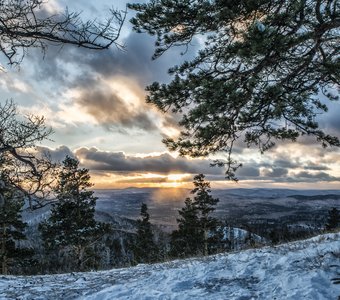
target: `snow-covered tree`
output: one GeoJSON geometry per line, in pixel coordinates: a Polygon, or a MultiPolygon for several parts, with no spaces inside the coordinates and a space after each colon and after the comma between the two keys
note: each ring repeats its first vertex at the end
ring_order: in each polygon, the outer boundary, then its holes
{"type": "Polygon", "coordinates": [[[195,188],[190,192],[195,195],[193,199],[189,198],[185,199],[185,205],[179,212],[180,218],[177,219],[178,225],[178,229],[172,233],[172,251],[174,255],[182,256],[195,255],[199,254],[206,255],[209,253],[209,242],[213,240],[213,236],[216,230],[218,224],[218,220],[210,215],[215,209],[215,207],[219,200],[211,196],[210,183],[205,181],[205,177],[202,173],[194,177],[194,184],[195,188]]]}
{"type": "Polygon", "coordinates": [[[328,212],[328,217],[326,227],[327,230],[333,230],[339,227],[340,227],[340,213],[338,209],[334,207],[328,212]]]}
{"type": "Polygon", "coordinates": [[[7,274],[11,272],[11,267],[23,265],[24,261],[29,258],[32,257],[33,253],[32,249],[18,246],[18,242],[26,239],[24,231],[27,225],[22,220],[21,212],[24,204],[24,194],[6,180],[6,176],[4,171],[1,171],[0,176],[0,195],[1,199],[0,212],[0,274],[7,274]]]}
{"type": "Polygon", "coordinates": [[[109,229],[107,225],[96,222],[94,217],[96,201],[98,199],[92,194],[95,192],[87,190],[91,187],[89,171],[84,168],[78,168],[79,164],[78,160],[67,156],[63,162],[63,166],[59,174],[58,180],[58,184],[56,188],[57,202],[53,204],[51,214],[48,220],[40,225],[40,229],[46,249],[70,252],[76,261],[76,268],[83,271],[91,262],[91,252],[96,242],[98,242],[105,232],[109,229]]]}
{"type": "Polygon", "coordinates": [[[152,230],[151,224],[149,220],[150,218],[147,206],[144,202],[141,206],[141,214],[140,212],[141,218],[137,222],[137,233],[136,242],[134,248],[134,258],[137,263],[147,263],[154,262],[158,260],[158,248],[154,240],[154,236],[152,230]]]}
{"type": "Polygon", "coordinates": [[[192,199],[186,197],[185,202],[185,206],[180,210],[178,212],[180,216],[177,220],[178,226],[178,230],[173,231],[171,235],[171,256],[178,257],[176,256],[183,257],[199,254],[201,252],[202,232],[199,225],[197,208],[195,206],[192,199]]]}

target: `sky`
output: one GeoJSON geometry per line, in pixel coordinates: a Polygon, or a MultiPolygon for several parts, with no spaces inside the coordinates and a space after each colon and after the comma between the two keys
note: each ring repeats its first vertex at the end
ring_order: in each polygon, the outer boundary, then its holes
{"type": "MultiPolygon", "coordinates": [[[[200,41],[193,41],[186,55],[181,55],[182,49],[172,49],[155,61],[150,60],[154,50],[154,39],[146,34],[138,34],[132,31],[128,20],[133,16],[133,12],[129,11],[119,41],[124,47],[123,51],[114,47],[105,51],[94,51],[68,46],[61,47],[50,46],[44,56],[39,49],[30,49],[19,68],[8,66],[5,58],[0,56],[0,63],[6,70],[0,73],[0,100],[2,104],[8,99],[13,99],[18,106],[19,111],[24,114],[44,115],[46,123],[53,128],[53,135],[37,147],[37,151],[50,151],[52,158],[61,162],[66,155],[77,156],[82,166],[90,169],[92,181],[96,188],[157,187],[191,187],[192,176],[203,172],[216,188],[255,188],[336,189],[340,188],[340,150],[336,148],[323,149],[313,138],[305,137],[296,143],[279,143],[272,149],[262,155],[255,149],[246,149],[241,143],[236,147],[234,157],[244,165],[236,174],[239,179],[238,183],[226,181],[223,168],[210,167],[211,158],[225,158],[222,153],[209,158],[199,159],[179,157],[177,153],[170,153],[161,141],[166,136],[176,137],[180,129],[177,124],[178,116],[160,113],[154,106],[145,103],[145,87],[155,81],[166,83],[171,79],[167,72],[169,67],[194,57],[200,47],[200,41]]],[[[123,0],[115,1],[99,0],[95,2],[78,0],[69,1],[59,0],[50,0],[44,8],[52,13],[64,10],[66,6],[72,11],[82,12],[82,18],[104,18],[110,7],[124,9],[127,1],[123,0]]],[[[340,136],[340,102],[328,102],[329,112],[320,117],[320,126],[332,135],[340,136]]]]}

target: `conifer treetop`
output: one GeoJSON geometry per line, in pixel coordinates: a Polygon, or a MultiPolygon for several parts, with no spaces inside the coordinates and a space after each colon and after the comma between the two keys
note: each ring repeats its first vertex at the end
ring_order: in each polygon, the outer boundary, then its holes
{"type": "Polygon", "coordinates": [[[156,82],[147,87],[147,101],[164,112],[172,111],[181,117],[179,124],[183,129],[178,138],[166,138],[164,142],[170,150],[176,150],[182,155],[198,157],[220,152],[226,152],[227,161],[216,161],[217,165],[227,165],[226,176],[230,179],[235,179],[235,170],[241,165],[233,159],[233,150],[236,143],[244,142],[248,146],[254,146],[263,152],[273,147],[277,141],[295,141],[302,135],[311,135],[323,146],[340,146],[339,138],[328,134],[319,128],[317,116],[328,109],[323,99],[337,100],[340,80],[339,72],[340,66],[339,51],[340,1],[330,0],[298,1],[294,0],[228,1],[222,0],[206,1],[183,1],[154,0],[141,4],[132,4],[128,6],[138,12],[131,21],[136,31],[148,33],[157,37],[154,58],[158,58],[171,47],[181,46],[187,49],[193,45],[202,45],[195,58],[173,67],[168,71],[172,76],[171,82],[164,84],[156,82]]]}

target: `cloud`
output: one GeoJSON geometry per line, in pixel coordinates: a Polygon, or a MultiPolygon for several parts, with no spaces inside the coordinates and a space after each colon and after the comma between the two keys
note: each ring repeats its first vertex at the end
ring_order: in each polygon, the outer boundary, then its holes
{"type": "Polygon", "coordinates": [[[301,171],[303,172],[296,173],[293,178],[289,178],[289,181],[300,182],[309,182],[328,181],[340,181],[340,178],[338,177],[332,176],[324,172],[317,172],[313,173],[305,171],[301,171]]]}
{"type": "Polygon", "coordinates": [[[162,173],[166,174],[173,173],[186,173],[195,174],[199,173],[212,174],[223,174],[223,170],[219,168],[214,168],[210,167],[210,161],[203,159],[189,159],[181,157],[174,158],[174,157],[167,153],[162,154],[155,156],[149,156],[141,157],[129,156],[122,152],[107,152],[101,151],[95,148],[80,148],[74,152],[84,166],[85,166],[91,170],[95,170],[117,172],[139,172],[162,173]]]}
{"type": "Polygon", "coordinates": [[[259,158],[254,159],[248,150],[243,152],[238,158],[243,163],[243,167],[237,171],[236,176],[241,180],[248,180],[269,181],[273,183],[280,183],[289,182],[293,183],[310,182],[334,182],[339,181],[339,151],[332,149],[324,149],[316,146],[312,147],[300,144],[288,143],[284,145],[279,145],[270,151],[267,152],[259,158]]]}
{"type": "Polygon", "coordinates": [[[98,124],[109,130],[116,129],[138,129],[146,131],[159,129],[161,134],[173,136],[178,133],[178,117],[171,113],[163,114],[153,106],[145,103],[145,86],[155,81],[166,82],[170,79],[167,69],[175,63],[179,63],[185,59],[193,56],[198,47],[191,47],[185,57],[180,56],[181,48],[175,48],[170,50],[163,56],[155,61],[151,60],[154,49],[154,38],[149,36],[130,32],[125,40],[126,50],[122,51],[113,48],[106,51],[89,51],[85,49],[72,47],[67,45],[61,49],[56,47],[50,47],[43,61],[41,61],[41,54],[34,50],[30,54],[30,60],[34,62],[32,65],[31,82],[44,81],[54,93],[53,97],[61,97],[58,103],[70,102],[71,106],[78,105],[84,111],[95,118],[98,124]],[[124,77],[125,90],[130,90],[135,94],[133,106],[125,94],[121,93],[120,89],[112,87],[115,82],[122,83],[124,77]],[[70,100],[64,98],[73,91],[77,91],[79,96],[70,100]],[[58,86],[63,87],[62,91],[58,86]]]}
{"type": "Polygon", "coordinates": [[[305,161],[303,161],[299,158],[289,157],[291,158],[287,157],[285,158],[277,159],[273,161],[272,166],[277,169],[296,169],[303,168],[306,170],[329,170],[331,169],[327,166],[323,164],[314,162],[309,160],[305,161]]]}
{"type": "Polygon", "coordinates": [[[260,173],[258,167],[254,166],[250,166],[246,165],[247,166],[242,167],[237,170],[236,176],[240,178],[242,177],[245,178],[252,177],[256,177],[260,176],[260,173]]]}
{"type": "MultiPolygon", "coordinates": [[[[126,154],[123,152],[116,152],[102,151],[96,148],[80,148],[74,151],[65,146],[60,146],[54,149],[38,146],[36,152],[42,154],[49,153],[53,161],[60,162],[68,155],[79,159],[82,167],[88,168],[98,184],[105,182],[105,187],[115,186],[148,185],[153,185],[172,183],[176,181],[176,178],[172,178],[172,174],[185,174],[177,181],[182,182],[190,183],[194,174],[202,173],[207,175],[206,177],[208,181],[217,182],[227,182],[224,176],[224,169],[216,167],[210,167],[210,160],[206,159],[190,159],[183,157],[174,157],[168,153],[155,154],[135,156],[126,154]],[[145,175],[149,173],[149,177],[145,175]]],[[[236,174],[241,183],[250,180],[255,180],[259,182],[284,183],[303,183],[340,182],[340,177],[320,170],[327,170],[327,166],[318,167],[318,164],[310,162],[304,166],[299,167],[294,163],[290,164],[291,168],[276,167],[268,161],[259,162],[255,161],[249,161],[246,166],[239,169],[236,174]]],[[[277,165],[290,165],[285,160],[281,160],[277,165]]]]}
{"type": "Polygon", "coordinates": [[[288,157],[286,158],[282,158],[274,160],[272,164],[274,167],[285,168],[289,168],[293,169],[301,167],[301,162],[298,161],[288,157]]]}
{"type": "Polygon", "coordinates": [[[89,87],[81,89],[79,95],[75,100],[80,107],[87,113],[95,118],[98,123],[109,129],[118,127],[123,128],[138,128],[146,130],[154,130],[157,128],[151,115],[146,108],[144,103],[140,103],[140,98],[136,95],[129,93],[123,98],[116,89],[110,87],[107,83],[98,81],[97,84],[89,85],[89,87]]]}
{"type": "Polygon", "coordinates": [[[261,174],[265,177],[277,178],[284,177],[288,174],[288,170],[284,168],[274,168],[270,169],[266,169],[262,170],[261,174]]]}
{"type": "Polygon", "coordinates": [[[134,77],[139,83],[143,87],[155,81],[166,82],[170,80],[170,77],[167,71],[174,63],[178,64],[186,59],[192,58],[198,49],[199,43],[191,42],[195,46],[190,47],[184,56],[180,55],[183,51],[183,47],[177,47],[170,49],[163,56],[156,60],[151,60],[155,47],[154,48],[155,38],[145,34],[138,34],[132,31],[127,37],[124,42],[126,49],[125,51],[120,51],[114,49],[96,54],[82,49],[83,55],[79,58],[83,64],[91,68],[92,71],[105,76],[109,76],[116,75],[134,77]]]}
{"type": "Polygon", "coordinates": [[[320,163],[315,163],[310,161],[308,162],[302,167],[306,170],[317,170],[321,171],[332,170],[329,167],[324,165],[320,163]]]}
{"type": "Polygon", "coordinates": [[[60,146],[54,149],[49,148],[47,147],[37,146],[35,149],[37,155],[44,156],[49,156],[53,162],[55,162],[59,163],[63,161],[66,157],[66,156],[75,157],[74,153],[66,146],[60,146]]]}

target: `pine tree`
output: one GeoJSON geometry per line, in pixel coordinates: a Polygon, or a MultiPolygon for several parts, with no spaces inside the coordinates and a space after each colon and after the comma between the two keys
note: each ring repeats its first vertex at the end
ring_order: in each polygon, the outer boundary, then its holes
{"type": "Polygon", "coordinates": [[[138,226],[136,241],[134,248],[134,254],[136,263],[149,263],[157,261],[158,257],[158,248],[154,241],[154,236],[152,230],[151,224],[149,220],[150,218],[147,206],[144,202],[141,206],[141,218],[137,222],[137,228],[138,226]]]}
{"type": "Polygon", "coordinates": [[[217,232],[218,219],[211,217],[211,213],[215,210],[215,206],[219,200],[210,196],[210,183],[204,180],[205,176],[202,173],[194,177],[194,182],[195,188],[190,192],[195,195],[193,200],[188,197],[185,201],[185,205],[179,212],[181,218],[177,219],[179,229],[172,233],[172,253],[179,256],[198,255],[200,254],[204,255],[208,255],[211,242],[214,240],[213,234],[217,232]]]}
{"type": "Polygon", "coordinates": [[[27,259],[33,256],[33,252],[31,249],[23,247],[18,247],[17,242],[27,239],[24,232],[27,224],[22,221],[21,211],[24,204],[24,198],[23,193],[8,183],[2,173],[1,175],[0,182],[0,274],[6,274],[10,273],[11,268],[16,266],[20,268],[27,259]]]}
{"type": "Polygon", "coordinates": [[[196,255],[200,253],[200,243],[202,240],[202,231],[199,225],[198,212],[196,207],[193,202],[191,198],[186,198],[185,202],[185,206],[179,211],[180,218],[177,219],[178,229],[171,233],[171,249],[170,254],[175,257],[184,257],[192,255],[196,255]]]}
{"type": "Polygon", "coordinates": [[[326,225],[326,229],[328,230],[332,230],[338,228],[340,225],[340,214],[337,208],[333,207],[328,213],[328,219],[326,225]]]}
{"type": "Polygon", "coordinates": [[[95,221],[94,215],[96,202],[97,198],[92,195],[95,192],[87,190],[93,185],[90,182],[90,176],[88,170],[84,168],[78,169],[79,163],[75,158],[66,157],[63,163],[63,167],[59,174],[58,183],[56,190],[58,201],[53,205],[50,217],[46,222],[40,224],[40,229],[46,250],[63,250],[67,249],[75,257],[77,270],[83,270],[93,264],[93,247],[110,227],[106,225],[95,221]]]}
{"type": "Polygon", "coordinates": [[[204,255],[208,255],[208,250],[209,232],[215,230],[218,222],[216,218],[211,217],[211,214],[215,209],[216,204],[220,201],[218,200],[220,199],[214,198],[210,195],[211,192],[210,187],[210,183],[204,180],[205,177],[202,173],[194,177],[194,182],[195,188],[190,192],[197,195],[194,198],[194,202],[199,213],[199,223],[201,228],[203,232],[203,246],[204,244],[203,253],[204,255]]]}
{"type": "Polygon", "coordinates": [[[171,80],[166,83],[156,82],[147,87],[147,101],[165,113],[177,114],[181,118],[179,122],[183,129],[177,139],[166,138],[165,143],[170,150],[177,150],[181,155],[202,156],[223,151],[229,154],[226,176],[235,180],[235,170],[240,164],[235,162],[231,155],[237,140],[242,138],[247,146],[254,146],[262,152],[272,148],[277,140],[296,141],[300,135],[311,135],[324,146],[340,146],[339,138],[328,134],[319,125],[315,117],[322,112],[327,112],[326,102],[320,97],[321,93],[330,100],[339,99],[339,95],[336,89],[339,83],[339,73],[340,63],[338,55],[339,24],[339,2],[334,0],[326,1],[298,1],[294,0],[280,1],[265,0],[257,1],[242,0],[234,1],[219,0],[211,1],[188,1],[154,0],[129,4],[137,13],[131,21],[136,32],[146,32],[156,37],[154,58],[158,58],[164,53],[177,46],[183,46],[186,53],[196,38],[205,39],[195,57],[169,69],[171,80]]]}

